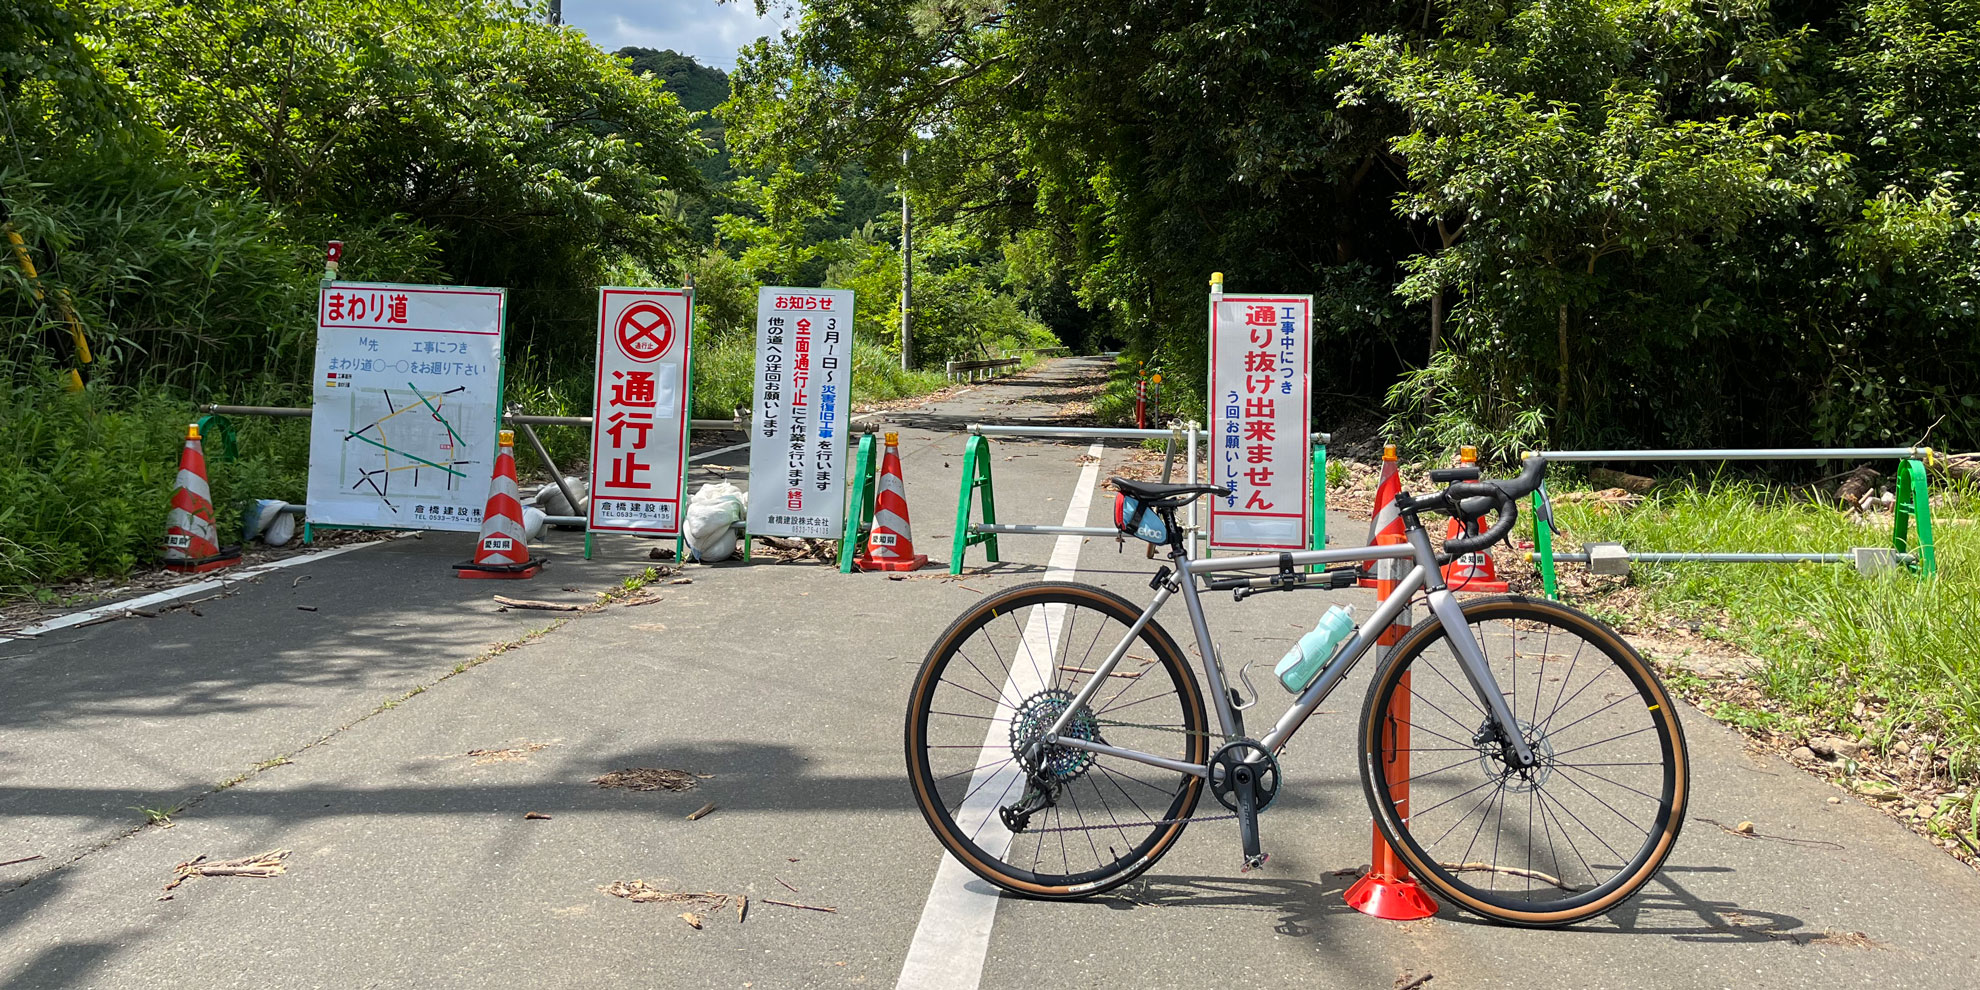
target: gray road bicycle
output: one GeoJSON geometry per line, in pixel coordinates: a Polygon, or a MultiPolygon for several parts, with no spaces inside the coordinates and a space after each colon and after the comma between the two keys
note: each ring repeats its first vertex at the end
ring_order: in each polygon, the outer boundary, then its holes
{"type": "Polygon", "coordinates": [[[904,731],[908,769],[918,804],[939,841],[971,871],[1004,889],[1040,899],[1090,896],[1133,879],[1175,846],[1206,787],[1239,830],[1246,870],[1263,864],[1258,819],[1280,796],[1282,750],[1412,599],[1427,598],[1429,616],[1394,645],[1367,692],[1356,735],[1363,788],[1378,828],[1419,879],[1442,899],[1499,922],[1527,926],[1567,925],[1609,911],[1639,890],[1669,856],[1684,818],[1690,776],[1682,731],[1668,692],[1640,655],[1608,625],[1563,604],[1507,595],[1458,599],[1441,577],[1441,564],[1504,539],[1517,518],[1516,500],[1540,487],[1546,463],[1534,457],[1515,480],[1481,481],[1475,467],[1431,473],[1440,492],[1395,498],[1408,541],[1380,546],[1192,559],[1175,511],[1200,495],[1228,493],[1209,485],[1112,482],[1162,526],[1116,518],[1125,532],[1169,547],[1145,608],[1105,589],[1072,582],[1030,583],[993,594],[963,614],[937,639],[914,682],[904,731]],[[1275,724],[1257,738],[1247,732],[1243,713],[1257,702],[1230,683],[1204,617],[1204,592],[1258,593],[1351,586],[1371,558],[1406,567],[1393,594],[1366,619],[1275,724]],[[1155,614],[1180,593],[1194,634],[1202,679],[1155,614]],[[1433,547],[1419,514],[1452,514],[1474,528],[1496,513],[1489,529],[1433,547]],[[1206,720],[1206,692],[1218,723],[1206,720]]]}

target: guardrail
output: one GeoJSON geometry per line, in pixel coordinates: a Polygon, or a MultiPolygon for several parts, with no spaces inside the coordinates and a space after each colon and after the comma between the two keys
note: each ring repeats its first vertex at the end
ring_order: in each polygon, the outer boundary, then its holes
{"type": "Polygon", "coordinates": [[[994,377],[998,370],[1004,368],[1013,368],[1023,363],[1021,358],[1012,357],[1002,359],[959,361],[953,360],[946,362],[945,371],[949,381],[966,380],[973,381],[988,377],[994,377]],[[959,380],[958,375],[965,376],[959,380]]]}
{"type": "MultiPolygon", "coordinates": [[[[988,562],[998,562],[998,535],[1070,535],[1100,537],[1123,535],[1111,527],[1086,527],[1043,524],[999,523],[996,518],[989,440],[994,437],[1087,440],[1165,440],[1162,481],[1167,484],[1172,476],[1176,449],[1180,441],[1185,451],[1186,478],[1196,478],[1200,440],[1207,443],[1210,434],[1193,422],[1164,429],[1041,426],[975,423],[968,424],[949,573],[961,574],[968,548],[982,543],[988,562]],[[972,507],[980,498],[982,522],[971,524],[972,507]]],[[[1329,433],[1309,433],[1313,475],[1311,496],[1314,514],[1309,547],[1325,547],[1325,460],[1329,433]]],[[[1188,503],[1184,524],[1193,554],[1197,551],[1205,534],[1198,522],[1198,499],[1188,503]]]]}
{"type": "Polygon", "coordinates": [[[1551,462],[1702,461],[1749,461],[1898,459],[1899,465],[1891,547],[1853,547],[1849,553],[1801,552],[1711,552],[1689,553],[1631,552],[1618,543],[1590,543],[1578,554],[1555,554],[1553,549],[1554,523],[1545,485],[1532,494],[1536,549],[1525,556],[1538,564],[1546,597],[1558,600],[1557,563],[1583,563],[1595,574],[1627,574],[1631,563],[1852,563],[1864,575],[1901,565],[1926,580],[1936,573],[1926,468],[1936,456],[1930,447],[1852,447],[1848,448],[1794,448],[1543,451],[1535,453],[1551,462]]]}

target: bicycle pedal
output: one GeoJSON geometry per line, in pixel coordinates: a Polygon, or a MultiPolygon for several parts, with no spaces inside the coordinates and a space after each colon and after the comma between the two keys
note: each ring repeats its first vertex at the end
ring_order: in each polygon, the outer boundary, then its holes
{"type": "Polygon", "coordinates": [[[1262,852],[1254,856],[1246,857],[1241,869],[1241,873],[1247,873],[1263,868],[1271,855],[1262,852]]]}

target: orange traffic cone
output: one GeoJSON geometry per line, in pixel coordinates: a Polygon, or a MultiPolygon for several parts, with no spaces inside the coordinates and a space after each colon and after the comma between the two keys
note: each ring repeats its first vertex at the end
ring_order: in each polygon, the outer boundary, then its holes
{"type": "Polygon", "coordinates": [[[865,552],[854,561],[861,570],[910,571],[927,565],[927,555],[916,554],[913,549],[908,507],[898,452],[898,433],[889,432],[884,435],[885,451],[878,483],[873,524],[865,552]]]}
{"type": "Polygon", "coordinates": [[[502,430],[499,435],[499,448],[475,554],[471,561],[453,565],[459,578],[494,579],[521,579],[534,577],[547,562],[542,558],[531,558],[527,543],[519,498],[514,457],[514,431],[502,430]]]}
{"type": "Polygon", "coordinates": [[[199,429],[197,423],[189,425],[179,464],[176,486],[167,515],[167,528],[162,557],[167,570],[184,573],[211,571],[238,563],[241,557],[240,547],[219,548],[199,429]]]}
{"type": "MultiPolygon", "coordinates": [[[[1442,571],[1444,579],[1450,590],[1483,593],[1504,593],[1510,590],[1509,585],[1498,577],[1493,559],[1488,551],[1483,550],[1461,555],[1444,566],[1442,571]]],[[[1477,528],[1476,522],[1466,526],[1454,517],[1447,526],[1446,541],[1466,535],[1475,535],[1477,528]]],[[[1459,466],[1475,466],[1477,462],[1477,449],[1466,445],[1460,449],[1459,466]]]]}
{"type": "MultiPolygon", "coordinates": [[[[1371,514],[1371,524],[1366,545],[1375,546],[1385,534],[1406,538],[1403,524],[1394,502],[1401,489],[1398,466],[1397,447],[1385,444],[1381,469],[1371,514]]],[[[1373,576],[1378,562],[1370,559],[1364,563],[1358,585],[1363,588],[1376,588],[1378,583],[1373,576]]]]}

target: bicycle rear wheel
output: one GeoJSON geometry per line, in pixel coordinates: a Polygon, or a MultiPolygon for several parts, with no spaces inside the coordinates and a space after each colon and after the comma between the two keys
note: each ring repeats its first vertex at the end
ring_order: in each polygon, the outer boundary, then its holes
{"type": "MultiPolygon", "coordinates": [[[[1031,744],[1066,710],[1140,614],[1119,595],[1079,583],[1036,583],[1013,588],[987,598],[958,618],[934,644],[913,686],[905,730],[906,759],[917,802],[936,837],[963,865],[990,882],[1015,893],[1050,899],[1086,896],[1126,882],[1153,864],[1179,837],[1202,791],[1202,777],[1119,757],[1066,747],[1046,747],[1030,758],[1031,744]]],[[[1201,692],[1173,639],[1151,620],[1091,701],[1075,714],[1065,734],[1194,765],[1207,762],[1209,741],[1201,692]]]]}
{"type": "Polygon", "coordinates": [[[1461,611],[1538,763],[1522,770],[1507,756],[1441,622],[1419,627],[1404,639],[1372,683],[1362,716],[1362,775],[1371,808],[1385,837],[1418,877],[1445,899],[1502,923],[1540,927],[1570,924],[1611,910],[1646,884],[1670,853],[1681,827],[1688,793],[1688,764],[1681,727],[1664,686],[1637,652],[1608,626],[1567,606],[1515,596],[1468,601],[1461,611]]]}

